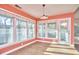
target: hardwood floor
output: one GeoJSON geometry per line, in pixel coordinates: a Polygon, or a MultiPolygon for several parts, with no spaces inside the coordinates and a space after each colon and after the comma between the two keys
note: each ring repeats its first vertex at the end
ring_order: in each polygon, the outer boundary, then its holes
{"type": "Polygon", "coordinates": [[[79,55],[79,53],[75,48],[68,45],[55,44],[47,43],[35,42],[37,43],[32,44],[28,46],[18,50],[18,51],[13,52],[7,55],[79,55]]]}
{"type": "Polygon", "coordinates": [[[44,51],[47,49],[50,44],[48,43],[42,43],[39,42],[32,44],[28,46],[18,50],[18,51],[13,52],[8,55],[44,55],[44,51]]]}

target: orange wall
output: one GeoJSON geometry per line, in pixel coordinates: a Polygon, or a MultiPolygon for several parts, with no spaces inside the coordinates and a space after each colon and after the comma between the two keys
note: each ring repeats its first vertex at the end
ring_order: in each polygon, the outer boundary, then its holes
{"type": "Polygon", "coordinates": [[[70,17],[74,14],[72,13],[65,13],[63,14],[62,14],[51,16],[50,15],[48,19],[56,19],[63,18],[70,17]]]}
{"type": "Polygon", "coordinates": [[[12,6],[8,4],[0,4],[0,8],[2,8],[12,12],[20,15],[25,17],[30,18],[33,20],[34,20],[38,19],[34,17],[35,16],[30,15],[27,13],[18,8],[12,6]]]}
{"type": "MultiPolygon", "coordinates": [[[[57,15],[49,16],[47,17],[49,18],[45,20],[47,20],[58,19],[62,18],[71,17],[75,14],[71,12],[72,13],[66,13],[57,15]]],[[[39,19],[38,21],[44,21],[40,19],[39,19]]]]}

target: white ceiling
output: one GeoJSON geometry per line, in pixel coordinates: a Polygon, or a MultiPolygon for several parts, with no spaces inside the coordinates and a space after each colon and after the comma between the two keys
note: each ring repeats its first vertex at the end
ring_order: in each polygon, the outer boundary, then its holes
{"type": "MultiPolygon", "coordinates": [[[[48,16],[57,15],[70,12],[74,12],[77,8],[78,6],[79,8],[79,5],[77,4],[62,4],[64,5],[60,4],[46,4],[45,8],[46,6],[45,11],[48,16]]],[[[43,9],[42,4],[17,4],[21,7],[22,7],[23,10],[31,15],[35,17],[41,17],[43,13],[43,11],[42,7],[43,9]]]]}

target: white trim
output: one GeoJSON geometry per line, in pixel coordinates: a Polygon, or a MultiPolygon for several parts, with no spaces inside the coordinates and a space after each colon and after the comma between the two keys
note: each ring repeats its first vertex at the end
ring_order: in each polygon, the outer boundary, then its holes
{"type": "Polygon", "coordinates": [[[41,40],[37,40],[35,41],[40,42],[51,43],[51,42],[41,40]]]}
{"type": "Polygon", "coordinates": [[[69,43],[71,46],[71,29],[72,31],[71,27],[72,23],[71,25],[71,17],[66,18],[69,20],[69,26],[68,30],[70,30],[69,33],[70,31],[69,36],[69,43]]]}
{"type": "Polygon", "coordinates": [[[2,48],[10,46],[16,44],[16,41],[15,43],[13,42],[14,43],[10,42],[12,43],[8,43],[6,44],[0,45],[0,48],[2,48]]]}
{"type": "Polygon", "coordinates": [[[69,45],[72,47],[74,47],[74,43],[73,45],[69,45]]]}
{"type": "Polygon", "coordinates": [[[7,52],[1,54],[1,55],[5,55],[11,53],[20,49],[31,44],[35,43],[36,41],[37,40],[33,41],[29,43],[24,45],[22,43],[22,46],[15,48],[7,52]]]}

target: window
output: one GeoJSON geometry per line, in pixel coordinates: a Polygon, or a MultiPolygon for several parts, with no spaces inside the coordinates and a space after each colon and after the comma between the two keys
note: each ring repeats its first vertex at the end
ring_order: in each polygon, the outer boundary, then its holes
{"type": "Polygon", "coordinates": [[[7,17],[7,16],[0,15],[0,45],[13,42],[13,22],[11,17],[7,17]]]}
{"type": "Polygon", "coordinates": [[[45,28],[46,24],[44,23],[39,23],[38,26],[38,37],[46,37],[46,36],[45,32],[46,34],[45,30],[46,32],[45,28]]]}
{"type": "Polygon", "coordinates": [[[64,20],[66,21],[61,21],[60,24],[60,28],[63,28],[60,30],[66,31],[68,28],[68,21],[64,20]]]}
{"type": "Polygon", "coordinates": [[[52,23],[47,23],[47,27],[48,31],[47,30],[48,36],[47,34],[48,38],[56,38],[57,34],[56,36],[56,22],[50,22],[52,23]]]}
{"type": "Polygon", "coordinates": [[[75,37],[79,37],[79,24],[77,19],[75,19],[74,25],[74,29],[75,37]]]}
{"type": "Polygon", "coordinates": [[[16,29],[17,27],[16,31],[17,37],[17,41],[22,41],[26,39],[27,39],[27,30],[26,23],[28,22],[21,20],[16,20],[17,24],[16,22],[16,29]]]}
{"type": "MultiPolygon", "coordinates": [[[[16,40],[16,42],[20,42],[25,40],[35,38],[35,23],[30,21],[26,21],[21,18],[19,19],[20,18],[15,18],[15,19],[14,21],[13,15],[10,14],[2,10],[0,10],[1,14],[0,15],[0,45],[11,43],[14,43],[16,40]]],[[[14,16],[15,16],[15,15],[14,14],[14,16]]],[[[19,17],[19,16],[18,15],[18,17],[19,17]]]]}
{"type": "Polygon", "coordinates": [[[0,15],[0,45],[3,44],[7,43],[6,38],[6,34],[5,21],[6,17],[4,17],[0,15]]]}
{"type": "Polygon", "coordinates": [[[46,26],[50,29],[56,29],[56,22],[52,22],[54,23],[48,23],[48,26],[46,26]]]}
{"type": "Polygon", "coordinates": [[[8,42],[13,42],[13,23],[12,18],[7,18],[6,21],[6,35],[8,42]]]}
{"type": "Polygon", "coordinates": [[[79,25],[77,23],[75,26],[74,24],[75,30],[75,37],[79,37],[79,25]]]}
{"type": "Polygon", "coordinates": [[[35,24],[32,22],[28,21],[28,39],[36,38],[35,37],[35,24]]]}
{"type": "Polygon", "coordinates": [[[75,37],[74,41],[76,42],[73,43],[78,44],[79,44],[79,19],[74,19],[74,39],[75,37]]]}
{"type": "Polygon", "coordinates": [[[69,29],[68,31],[69,24],[68,26],[69,21],[67,20],[63,20],[65,21],[61,21],[60,24],[60,37],[61,41],[68,42],[69,42],[69,38],[68,40],[69,36],[69,29]]]}

